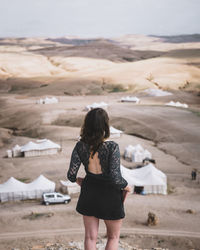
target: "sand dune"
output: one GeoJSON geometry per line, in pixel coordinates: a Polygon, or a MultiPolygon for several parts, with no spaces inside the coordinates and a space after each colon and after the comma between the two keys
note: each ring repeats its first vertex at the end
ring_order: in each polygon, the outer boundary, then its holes
{"type": "MultiPolygon", "coordinates": [[[[177,89],[182,88],[190,90],[199,90],[199,80],[200,74],[199,61],[200,53],[198,40],[192,43],[188,42],[175,43],[171,42],[169,47],[169,43],[158,37],[138,36],[128,36],[117,39],[109,40],[101,39],[81,41],[76,43],[76,39],[67,40],[69,44],[64,43],[58,39],[51,40],[45,39],[5,39],[0,41],[0,79],[3,81],[10,78],[21,79],[25,78],[29,82],[35,79],[46,83],[57,82],[62,82],[62,78],[67,82],[72,79],[78,79],[82,78],[85,82],[91,83],[95,81],[102,83],[121,85],[126,89],[136,90],[140,90],[151,87],[170,89],[177,89]],[[160,47],[160,46],[166,47],[163,53],[160,47]],[[141,50],[142,43],[146,47],[141,50]],[[154,49],[149,45],[153,44],[154,49]],[[33,48],[37,46],[40,48],[33,48]]],[[[1,92],[7,89],[1,86],[1,92]]]]}
{"type": "Polygon", "coordinates": [[[62,74],[62,70],[57,67],[56,67],[49,62],[47,58],[39,55],[36,55],[25,52],[18,53],[14,52],[10,53],[0,53],[0,59],[1,63],[0,70],[0,76],[8,78],[9,77],[23,77],[28,78],[26,77],[32,78],[30,77],[45,76],[49,76],[57,74],[62,74]]]}

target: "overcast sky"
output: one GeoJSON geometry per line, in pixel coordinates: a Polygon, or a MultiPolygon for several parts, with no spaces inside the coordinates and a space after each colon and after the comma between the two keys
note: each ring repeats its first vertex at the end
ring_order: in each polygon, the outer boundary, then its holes
{"type": "Polygon", "coordinates": [[[114,37],[129,34],[145,34],[168,35],[185,34],[200,33],[200,0],[0,0],[0,37],[26,37],[37,36],[50,37],[69,36],[92,37],[114,37]]]}

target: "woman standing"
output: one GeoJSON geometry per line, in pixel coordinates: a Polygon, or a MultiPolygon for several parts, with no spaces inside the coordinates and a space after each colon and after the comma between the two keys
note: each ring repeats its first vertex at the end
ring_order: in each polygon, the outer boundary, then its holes
{"type": "Polygon", "coordinates": [[[79,213],[83,215],[83,219],[85,228],[85,250],[91,250],[96,249],[96,242],[98,234],[99,219],[103,219],[107,229],[107,239],[106,250],[118,250],[118,245],[122,220],[125,216],[123,203],[127,193],[131,190],[126,181],[121,175],[120,168],[120,153],[118,144],[112,141],[104,141],[110,136],[109,123],[109,119],[106,111],[100,108],[96,108],[88,112],[85,118],[81,131],[81,139],[76,145],[72,153],[70,165],[67,175],[68,179],[72,182],[76,182],[82,187],[76,209],[79,213]],[[82,162],[84,166],[86,174],[85,178],[77,177],[77,173],[82,162]]]}

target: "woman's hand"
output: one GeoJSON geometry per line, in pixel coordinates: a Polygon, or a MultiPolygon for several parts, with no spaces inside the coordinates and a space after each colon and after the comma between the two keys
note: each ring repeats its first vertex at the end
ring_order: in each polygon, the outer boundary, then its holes
{"type": "Polygon", "coordinates": [[[84,178],[79,177],[76,179],[76,183],[80,186],[82,185],[82,182],[84,178]]]}
{"type": "Polygon", "coordinates": [[[128,194],[129,193],[133,190],[132,189],[131,187],[127,185],[123,190],[123,201],[124,203],[126,199],[128,194]]]}
{"type": "Polygon", "coordinates": [[[132,188],[131,187],[127,185],[123,190],[127,192],[131,192],[132,190],[132,188]]]}

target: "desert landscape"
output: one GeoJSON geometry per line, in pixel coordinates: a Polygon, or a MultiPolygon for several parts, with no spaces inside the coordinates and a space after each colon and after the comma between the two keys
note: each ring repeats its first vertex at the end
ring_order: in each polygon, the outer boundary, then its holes
{"type": "MultiPolygon", "coordinates": [[[[167,195],[146,195],[130,194],[125,203],[126,218],[124,220],[121,232],[121,249],[147,249],[196,250],[200,249],[200,123],[200,34],[176,36],[157,36],[129,35],[108,39],[83,39],[75,37],[47,38],[0,38],[0,180],[0,184],[6,182],[11,176],[26,183],[30,182],[41,174],[56,183],[56,190],[60,191],[61,185],[59,180],[67,180],[66,176],[69,165],[71,152],[78,139],[82,122],[86,113],[85,107],[94,103],[104,102],[108,104],[107,109],[110,119],[110,125],[123,131],[122,135],[114,140],[120,145],[121,163],[128,168],[134,168],[136,165],[123,159],[124,149],[130,144],[134,145],[140,144],[151,152],[153,157],[156,161],[156,167],[167,175],[167,195]],[[7,158],[7,151],[17,145],[23,145],[29,142],[46,138],[62,146],[62,150],[58,154],[33,157],[7,158]],[[155,213],[158,218],[158,224],[154,226],[147,226],[147,219],[149,211],[155,213]],[[47,97],[57,97],[58,103],[38,104],[38,99],[47,97]],[[121,97],[131,96],[139,98],[139,103],[127,102],[121,102],[121,97]],[[171,101],[187,104],[189,108],[166,106],[171,101]],[[158,96],[151,94],[149,90],[153,89],[170,93],[170,95],[158,96]],[[196,181],[191,179],[191,172],[195,169],[197,173],[196,181]]],[[[63,204],[44,206],[40,200],[12,201],[0,203],[0,249],[4,250],[11,249],[81,249],[84,235],[84,229],[81,217],[75,210],[78,194],[72,194],[70,204],[63,204]]],[[[105,234],[105,227],[101,221],[99,242],[104,242],[105,234]]],[[[79,175],[84,177],[84,170],[82,165],[79,175]]]]}

